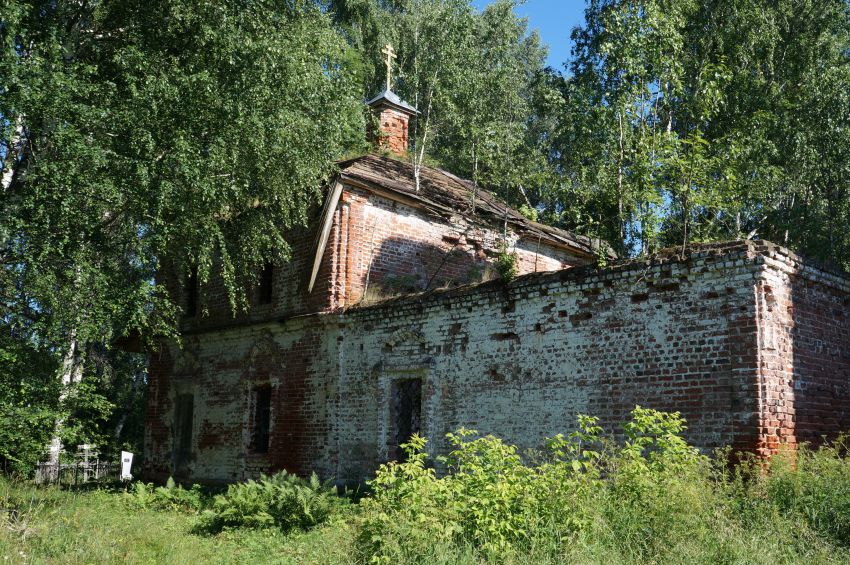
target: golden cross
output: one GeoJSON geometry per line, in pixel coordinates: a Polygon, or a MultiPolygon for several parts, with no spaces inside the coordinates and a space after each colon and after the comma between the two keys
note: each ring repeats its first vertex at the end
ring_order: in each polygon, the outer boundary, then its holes
{"type": "Polygon", "coordinates": [[[392,61],[397,58],[391,44],[388,43],[381,52],[386,56],[386,91],[391,91],[391,85],[392,61]]]}

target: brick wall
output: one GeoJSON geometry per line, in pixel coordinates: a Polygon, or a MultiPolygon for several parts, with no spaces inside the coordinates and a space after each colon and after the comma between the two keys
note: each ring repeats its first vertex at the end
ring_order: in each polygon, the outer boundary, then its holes
{"type": "Polygon", "coordinates": [[[545,437],[574,429],[576,413],[599,415],[607,427],[621,424],[635,404],[680,412],[690,421],[689,439],[706,449],[737,442],[752,426],[757,407],[751,393],[755,364],[755,296],[756,268],[746,246],[698,252],[687,261],[664,259],[649,263],[636,263],[600,270],[581,268],[522,278],[508,285],[493,281],[472,291],[450,291],[419,302],[407,301],[349,312],[341,329],[344,344],[339,371],[344,380],[337,419],[357,425],[340,427],[340,459],[333,475],[352,480],[376,466],[387,454],[389,419],[387,398],[392,380],[417,376],[423,379],[423,429],[437,452],[446,448],[442,435],[462,425],[495,434],[523,448],[539,447],[545,437]]]}
{"type": "MultiPolygon", "coordinates": [[[[248,293],[251,304],[250,312],[238,312],[234,317],[226,291],[220,278],[216,277],[206,284],[201,285],[200,289],[197,316],[183,319],[183,330],[192,331],[237,323],[255,322],[323,310],[329,308],[329,296],[328,287],[331,283],[331,265],[330,256],[323,264],[319,274],[315,292],[308,294],[306,290],[307,281],[306,274],[312,265],[312,256],[316,234],[316,226],[308,228],[296,228],[286,237],[291,246],[291,260],[286,264],[274,266],[272,300],[271,304],[260,304],[258,287],[251,288],[248,293]]],[[[185,305],[185,291],[181,288],[180,293],[185,305]]]]}
{"type": "Polygon", "coordinates": [[[279,467],[302,473],[311,471],[353,482],[367,477],[390,452],[390,395],[393,379],[422,379],[422,425],[434,451],[445,451],[444,434],[462,425],[498,435],[523,448],[537,448],[545,437],[574,429],[576,413],[597,414],[608,428],[622,423],[635,404],[682,413],[689,422],[688,438],[703,449],[729,445],[769,455],[782,443],[808,440],[850,428],[850,329],[847,324],[850,278],[811,265],[773,245],[741,242],[695,248],[685,260],[670,255],[603,268],[585,267],[527,275],[507,284],[496,280],[473,287],[442,290],[345,311],[292,318],[279,323],[230,328],[194,336],[183,353],[172,349],[152,364],[146,464],[148,471],[162,479],[170,464],[173,380],[193,381],[196,391],[196,452],[191,471],[196,479],[234,480],[279,467]],[[255,381],[273,385],[271,449],[269,455],[253,456],[246,452],[249,441],[250,388],[255,381]]]}
{"type": "Polygon", "coordinates": [[[380,132],[378,139],[379,146],[397,155],[402,155],[406,153],[408,149],[409,129],[409,118],[406,114],[385,106],[380,109],[378,116],[380,132]]]}
{"type": "Polygon", "coordinates": [[[761,248],[764,274],[757,288],[761,388],[758,392],[763,407],[759,428],[758,452],[766,455],[775,452],[781,443],[819,442],[823,436],[833,436],[840,431],[850,431],[850,280],[846,274],[812,264],[778,246],[763,244],[761,248]]]}
{"type": "MultiPolygon", "coordinates": [[[[501,229],[484,227],[473,223],[461,215],[446,219],[432,216],[422,210],[352,187],[346,187],[335,210],[329,238],[313,291],[307,292],[307,275],[312,267],[319,220],[315,211],[311,227],[293,230],[288,237],[292,253],[291,262],[274,267],[272,300],[271,304],[259,304],[257,288],[250,291],[251,311],[233,314],[222,281],[216,278],[200,288],[197,316],[183,319],[183,331],[193,332],[233,325],[256,323],[309,313],[354,306],[413,291],[479,282],[496,276],[492,264],[503,238],[501,229]]],[[[509,230],[507,240],[510,249],[517,253],[519,273],[554,270],[586,263],[587,259],[541,241],[524,240],[509,230]]],[[[185,306],[186,296],[172,273],[168,283],[185,306]]]]}
{"type": "MultiPolygon", "coordinates": [[[[492,264],[503,241],[501,230],[481,227],[460,214],[445,220],[437,219],[416,208],[354,188],[348,188],[343,194],[332,231],[332,241],[339,242],[336,253],[340,264],[338,271],[334,306],[348,307],[370,303],[404,293],[480,282],[496,277],[492,264]]],[[[515,233],[508,231],[508,248],[517,253],[519,274],[538,271],[551,271],[586,263],[587,260],[544,242],[521,240],[515,233]]]]}
{"type": "Polygon", "coordinates": [[[335,340],[334,333],[324,317],[293,318],[288,324],[259,324],[216,331],[190,338],[182,351],[173,345],[163,347],[159,353],[153,353],[149,370],[150,388],[146,418],[145,474],[152,479],[163,480],[173,472],[172,448],[174,440],[174,399],[179,392],[194,394],[193,454],[186,475],[178,478],[214,482],[234,481],[274,469],[285,468],[293,472],[309,473],[326,450],[331,436],[329,410],[333,410],[334,382],[326,371],[333,365],[335,340]],[[268,453],[254,453],[251,448],[253,427],[252,394],[257,386],[268,385],[271,390],[271,436],[268,453]]]}

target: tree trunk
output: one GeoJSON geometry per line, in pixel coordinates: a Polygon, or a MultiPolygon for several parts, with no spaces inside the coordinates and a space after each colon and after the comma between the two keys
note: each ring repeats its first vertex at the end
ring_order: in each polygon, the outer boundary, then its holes
{"type": "Polygon", "coordinates": [[[683,196],[682,204],[683,206],[683,238],[682,251],[681,255],[683,259],[686,253],[688,241],[688,223],[689,215],[688,200],[688,196],[686,192],[683,196]]]}
{"type": "Polygon", "coordinates": [[[620,242],[625,248],[625,228],[623,194],[623,178],[624,156],[624,133],[623,116],[622,112],[618,112],[619,124],[619,145],[618,182],[618,214],[620,237],[620,242]]]}
{"type": "MultiPolygon", "coordinates": [[[[422,137],[421,140],[419,150],[414,152],[414,169],[415,191],[418,195],[420,188],[420,176],[421,170],[424,160],[424,156],[429,130],[429,124],[431,115],[432,103],[434,89],[433,86],[429,91],[428,100],[422,137]]],[[[435,72],[434,81],[436,81],[437,75],[435,72]]]]}
{"type": "Polygon", "coordinates": [[[23,122],[23,116],[19,115],[16,119],[14,131],[5,155],[3,161],[3,171],[1,183],[3,193],[9,190],[18,172],[18,164],[22,162],[21,158],[25,142],[23,122]]]}
{"type": "Polygon", "coordinates": [[[829,249],[829,261],[836,262],[835,241],[835,214],[834,210],[835,202],[833,186],[831,182],[827,181],[826,193],[828,221],[827,222],[829,249]]]}
{"type": "MultiPolygon", "coordinates": [[[[76,337],[76,331],[72,330],[70,335],[68,347],[64,356],[62,362],[58,376],[62,385],[62,391],[60,394],[60,403],[64,401],[67,397],[69,387],[74,384],[80,382],[82,376],[83,366],[81,355],[81,346],[76,337]]],[[[54,434],[49,443],[48,462],[52,467],[58,466],[59,462],[59,456],[63,447],[60,436],[64,421],[61,417],[55,422],[54,434]]]]}

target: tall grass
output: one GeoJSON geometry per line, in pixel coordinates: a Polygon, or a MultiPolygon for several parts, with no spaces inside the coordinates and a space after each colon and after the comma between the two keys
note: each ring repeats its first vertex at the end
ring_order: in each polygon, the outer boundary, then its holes
{"type": "Polygon", "coordinates": [[[406,447],[407,461],[382,465],[371,483],[371,494],[354,505],[338,499],[329,485],[282,474],[234,485],[215,497],[198,488],[184,489],[172,483],[163,487],[137,483],[126,490],[73,491],[0,481],[0,555],[12,563],[424,563],[432,564],[679,563],[850,563],[850,459],[845,438],[815,449],[804,448],[777,456],[769,463],[753,460],[730,466],[728,452],[709,459],[683,440],[684,423],[678,415],[637,408],[624,426],[624,442],[610,442],[594,417],[580,417],[578,432],[549,439],[544,450],[530,459],[497,438],[462,429],[448,436],[452,451],[437,461],[445,473],[437,474],[423,438],[414,437],[406,447]]]}
{"type": "Polygon", "coordinates": [[[275,527],[261,529],[243,528],[225,530],[213,536],[194,533],[200,516],[183,502],[172,505],[165,500],[181,500],[190,489],[173,488],[185,492],[153,495],[162,499],[143,506],[129,499],[123,490],[70,490],[53,487],[35,487],[24,483],[7,481],[0,476],[0,509],[15,508],[15,517],[11,519],[9,513],[0,511],[0,563],[76,565],[123,563],[134,564],[256,564],[318,565],[351,563],[353,522],[347,512],[340,512],[329,521],[306,532],[297,529],[287,534],[275,527]]]}
{"type": "Polygon", "coordinates": [[[796,452],[788,451],[782,453],[772,461],[769,473],[760,478],[753,490],[754,495],[765,498],[781,513],[803,521],[825,538],[836,544],[850,548],[850,455],[847,436],[841,436],[833,442],[823,445],[816,450],[804,448],[796,452]]]}

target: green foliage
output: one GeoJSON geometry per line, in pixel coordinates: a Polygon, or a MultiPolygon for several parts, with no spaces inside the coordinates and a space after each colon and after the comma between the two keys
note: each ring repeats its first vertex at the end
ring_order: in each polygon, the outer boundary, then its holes
{"type": "Polygon", "coordinates": [[[168,511],[179,511],[193,513],[200,512],[207,500],[200,486],[194,483],[190,489],[186,489],[174,482],[173,478],[169,478],[165,486],[156,486],[151,483],[145,483],[140,481],[134,482],[125,495],[130,506],[140,509],[150,509],[168,511]]]}
{"type": "Polygon", "coordinates": [[[609,240],[620,254],[646,253],[667,245],[683,246],[692,241],[761,237],[790,245],[808,254],[847,264],[850,254],[850,240],[841,228],[850,208],[850,89],[850,6],[845,0],[744,0],[731,3],[712,0],[589,0],[584,25],[573,32],[573,56],[569,64],[570,78],[554,77],[562,95],[551,154],[561,174],[560,195],[547,204],[546,217],[609,240]]]}
{"type": "Polygon", "coordinates": [[[0,470],[9,474],[21,476],[31,476],[36,464],[43,456],[57,418],[61,413],[59,402],[60,385],[55,377],[58,364],[55,356],[24,336],[17,334],[7,325],[0,325],[0,470]]]}
{"type": "Polygon", "coordinates": [[[438,548],[458,544],[469,544],[484,555],[492,557],[509,554],[526,544],[541,531],[548,530],[555,536],[586,527],[586,517],[578,513],[560,518],[562,508],[576,508],[577,502],[590,494],[598,483],[598,453],[587,448],[599,441],[595,418],[581,418],[581,430],[566,438],[559,436],[549,441],[550,462],[536,467],[525,466],[515,448],[492,436],[478,437],[474,431],[463,429],[446,437],[452,449],[448,455],[437,460],[449,473],[443,478],[437,478],[435,470],[426,464],[425,440],[415,435],[405,447],[407,458],[403,463],[391,462],[381,466],[370,484],[374,492],[373,497],[362,502],[365,517],[357,540],[362,553],[376,563],[403,561],[415,555],[419,562],[427,562],[438,548]]]}
{"type": "MultiPolygon", "coordinates": [[[[577,431],[548,439],[543,452],[519,455],[515,448],[496,438],[461,429],[448,437],[448,455],[437,460],[439,474],[425,453],[426,440],[415,435],[407,447],[407,461],[382,465],[372,483],[373,493],[356,506],[334,507],[331,518],[303,533],[297,524],[285,533],[277,527],[227,527],[213,535],[198,536],[198,510],[211,505],[196,485],[187,491],[171,482],[163,488],[136,482],[128,492],[82,491],[42,488],[0,478],[0,553],[32,561],[114,562],[313,563],[523,564],[528,563],[830,563],[850,561],[847,534],[850,517],[846,441],[841,438],[814,451],[804,446],[795,454],[788,452],[768,462],[752,460],[729,466],[728,451],[720,453],[715,463],[694,452],[679,436],[684,424],[677,415],[636,408],[619,444],[606,438],[597,418],[579,415],[577,431]]],[[[271,514],[278,487],[260,486],[264,482],[308,484],[291,478],[234,485],[241,525],[278,526],[271,514]]],[[[281,520],[304,524],[303,516],[281,520]]],[[[310,490],[322,490],[314,478],[310,490]]]]}
{"type": "Polygon", "coordinates": [[[495,256],[494,266],[500,279],[505,281],[509,281],[516,277],[518,270],[518,257],[516,252],[510,251],[505,244],[500,247],[498,254],[495,256]]]}
{"type": "Polygon", "coordinates": [[[82,380],[69,387],[63,404],[66,415],[61,432],[63,443],[71,449],[78,444],[87,443],[96,445],[101,458],[117,458],[121,450],[127,450],[138,454],[142,452],[143,444],[144,404],[146,388],[146,359],[144,355],[129,353],[114,349],[108,349],[97,344],[90,344],[86,355],[82,380]]]}
{"type": "Polygon", "coordinates": [[[202,513],[198,526],[199,532],[216,533],[228,528],[263,528],[276,527],[285,532],[293,530],[307,530],[326,522],[341,503],[332,485],[322,483],[314,473],[308,481],[282,471],[271,476],[263,476],[257,481],[251,480],[229,486],[225,493],[216,496],[209,508],[202,513]]]}
{"type": "Polygon", "coordinates": [[[717,540],[712,539],[711,527],[736,528],[725,501],[713,487],[707,493],[702,490],[711,483],[710,460],[681,438],[685,423],[678,413],[666,413],[638,407],[632,411],[632,419],[623,426],[625,438],[624,444],[610,460],[601,508],[602,517],[617,537],[608,541],[631,560],[652,560],[678,546],[680,551],[688,551],[687,544],[697,541],[705,550],[716,551],[721,555],[728,550],[725,546],[710,548],[717,540]]]}
{"type": "Polygon", "coordinates": [[[850,547],[850,457],[848,453],[848,436],[841,436],[833,442],[822,446],[815,450],[802,449],[795,453],[790,451],[782,453],[773,459],[770,466],[770,472],[760,477],[755,490],[776,506],[780,513],[797,515],[822,536],[845,547],[850,547]]]}
{"type": "Polygon", "coordinates": [[[74,3],[5,2],[0,37],[0,124],[0,169],[9,184],[0,203],[0,284],[3,300],[14,314],[38,320],[45,340],[65,348],[69,340],[104,342],[135,328],[145,337],[174,333],[178,298],[157,282],[164,273],[180,279],[196,265],[201,283],[213,276],[223,279],[233,309],[246,305],[245,292],[265,262],[288,259],[287,231],[305,222],[308,208],[317,202],[323,181],[333,172],[333,159],[364,140],[362,102],[355,75],[347,69],[348,49],[317,2],[298,0],[294,2],[205,2],[143,1],[74,3]]]}
{"type": "Polygon", "coordinates": [[[223,281],[233,311],[247,306],[246,294],[264,264],[289,259],[288,233],[306,222],[308,209],[317,203],[323,183],[334,171],[334,158],[364,143],[362,101],[358,78],[347,65],[352,54],[317,1],[231,3],[233,2],[149,1],[64,3],[14,0],[2,3],[0,29],[0,309],[22,351],[28,347],[73,361],[74,380],[52,372],[34,374],[30,363],[17,355],[10,391],[0,390],[3,430],[18,430],[3,446],[4,469],[28,473],[45,434],[67,412],[63,434],[70,449],[80,442],[96,443],[110,453],[127,446],[138,452],[144,380],[135,362],[108,350],[114,338],[136,332],[150,345],[160,336],[176,336],[180,297],[163,281],[179,281],[196,268],[201,286],[213,277],[223,281]],[[57,406],[59,391],[53,386],[48,400],[34,398],[46,378],[77,381],[77,373],[85,375],[82,384],[69,387],[67,407],[57,406]],[[20,385],[22,374],[33,382],[20,385]]]}
{"type": "Polygon", "coordinates": [[[517,209],[521,214],[528,219],[534,221],[538,221],[538,210],[532,207],[527,204],[523,204],[517,209]]]}
{"type": "Polygon", "coordinates": [[[67,392],[62,401],[62,405],[64,416],[60,433],[61,440],[67,451],[73,453],[78,445],[89,444],[100,447],[106,444],[108,440],[102,429],[115,407],[98,389],[96,382],[90,377],[84,379],[80,382],[67,387],[67,392]]]}
{"type": "Polygon", "coordinates": [[[336,21],[359,53],[363,66],[364,92],[377,93],[385,87],[381,47],[390,41],[399,55],[392,88],[421,112],[412,129],[411,156],[416,164],[432,160],[460,175],[493,190],[512,204],[527,203],[526,194],[536,194],[550,179],[551,172],[546,159],[546,145],[541,142],[542,119],[537,112],[538,101],[554,96],[551,85],[543,79],[546,51],[536,32],[529,30],[527,21],[514,13],[519,0],[498,0],[478,11],[469,0],[403,0],[391,2],[376,0],[334,0],[328,3],[336,21]]]}
{"type": "Polygon", "coordinates": [[[622,426],[626,440],[621,451],[624,465],[631,472],[642,474],[665,471],[688,470],[696,465],[706,463],[706,458],[700,455],[697,449],[687,444],[682,435],[686,427],[680,413],[668,413],[636,406],[631,415],[633,419],[622,426]]]}
{"type": "Polygon", "coordinates": [[[448,435],[449,455],[437,459],[442,477],[430,466],[423,438],[414,437],[406,447],[407,460],[382,464],[371,484],[373,496],[362,501],[363,515],[356,540],[361,559],[376,563],[432,563],[615,562],[620,563],[823,562],[836,558],[836,549],[820,540],[818,533],[844,544],[850,510],[846,503],[847,469],[843,442],[819,451],[802,453],[804,464],[797,468],[779,464],[766,476],[745,465],[730,473],[726,458],[713,462],[683,440],[684,422],[679,415],[636,407],[623,429],[623,442],[618,445],[605,438],[596,418],[579,415],[578,429],[567,436],[559,435],[547,440],[545,451],[527,461],[502,440],[463,429],[448,435]]]}
{"type": "Polygon", "coordinates": [[[81,380],[63,388],[57,376],[59,364],[55,354],[36,345],[33,337],[5,326],[0,329],[0,471],[23,477],[31,476],[38,461],[43,460],[49,441],[57,429],[57,420],[62,422],[59,436],[67,452],[74,455],[77,444],[95,445],[102,459],[115,457],[122,448],[140,453],[142,440],[142,404],[144,397],[144,360],[141,356],[94,348],[89,351],[87,364],[81,380]]]}
{"type": "Polygon", "coordinates": [[[384,279],[384,286],[390,293],[395,294],[410,292],[414,292],[421,289],[422,285],[420,279],[417,275],[407,274],[403,274],[401,275],[389,276],[384,279]]]}
{"type": "Polygon", "coordinates": [[[295,531],[285,535],[277,529],[248,529],[230,530],[215,536],[205,536],[192,533],[198,515],[179,509],[168,511],[140,507],[128,501],[124,492],[112,490],[77,490],[52,487],[36,487],[29,483],[8,481],[0,476],[0,555],[13,563],[65,563],[76,565],[108,563],[184,565],[188,563],[235,564],[302,565],[306,563],[342,565],[351,564],[353,529],[346,520],[348,512],[326,525],[307,532],[295,531]]]}

